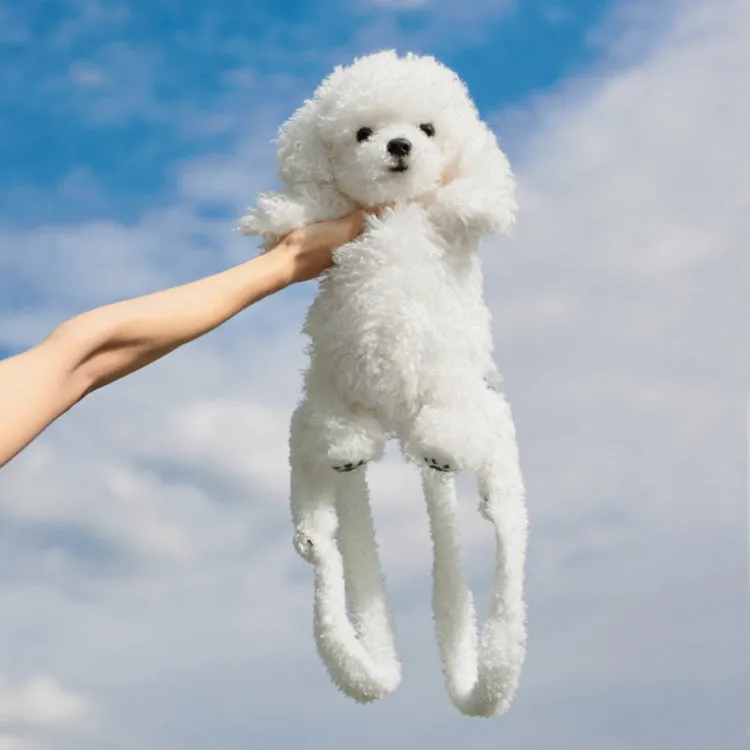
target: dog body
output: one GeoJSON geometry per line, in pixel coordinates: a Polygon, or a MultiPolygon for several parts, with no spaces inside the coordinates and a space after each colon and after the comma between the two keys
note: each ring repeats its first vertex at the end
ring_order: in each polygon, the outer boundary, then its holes
{"type": "Polygon", "coordinates": [[[372,221],[363,236],[336,252],[336,265],[321,283],[320,292],[309,311],[303,331],[310,337],[310,375],[307,382],[310,398],[334,391],[348,408],[368,412],[391,434],[403,438],[422,407],[433,401],[444,403],[460,398],[467,388],[482,388],[493,367],[488,321],[490,315],[481,297],[481,271],[476,255],[467,249],[450,248],[434,230],[421,206],[409,204],[386,211],[381,221],[372,221]]]}
{"type": "Polygon", "coordinates": [[[524,654],[525,631],[522,593],[526,538],[526,514],[513,423],[494,365],[490,314],[482,297],[482,275],[477,249],[482,237],[511,228],[516,210],[512,172],[493,134],[480,119],[462,81],[433,58],[384,52],[358,59],[348,68],[338,68],[281,129],[278,154],[283,191],[264,194],[240,224],[245,233],[262,235],[268,248],[288,231],[313,222],[342,216],[358,207],[385,205],[378,216],[368,216],[364,233],[335,252],[335,265],[321,282],[303,329],[310,339],[303,397],[292,418],[290,448],[292,505],[296,548],[316,569],[315,629],[318,648],[335,683],[358,701],[372,700],[391,692],[400,680],[400,666],[377,555],[364,467],[382,456],[387,439],[396,437],[406,458],[420,466],[435,549],[433,605],[448,689],[455,704],[468,715],[493,715],[506,710],[517,683],[524,654]],[[480,639],[471,595],[461,577],[455,518],[455,471],[474,471],[482,499],[480,509],[497,529],[498,552],[492,609],[480,639]]]}

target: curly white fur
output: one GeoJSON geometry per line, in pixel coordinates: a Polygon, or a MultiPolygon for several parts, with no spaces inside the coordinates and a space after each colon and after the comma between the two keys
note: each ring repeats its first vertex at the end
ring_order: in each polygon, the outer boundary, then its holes
{"type": "Polygon", "coordinates": [[[505,712],[515,694],[525,655],[525,611],[523,588],[527,530],[527,515],[511,411],[498,388],[500,379],[494,364],[490,314],[483,300],[481,266],[476,252],[481,237],[510,229],[516,212],[514,180],[508,161],[479,115],[459,77],[434,59],[386,51],[355,60],[349,67],[338,67],[280,130],[278,155],[283,191],[261,195],[257,205],[240,223],[244,233],[261,235],[267,248],[290,230],[312,222],[339,217],[358,207],[387,204],[380,217],[369,217],[362,236],[336,250],[334,267],[322,281],[303,328],[310,340],[304,395],[292,418],[290,443],[291,501],[297,551],[315,567],[315,632],[318,649],[334,682],[348,695],[363,703],[391,693],[400,682],[401,672],[370,511],[365,465],[381,458],[387,439],[397,437],[404,457],[420,466],[434,548],[434,618],[448,692],[457,708],[468,715],[489,716],[505,712]],[[492,608],[480,636],[472,597],[463,577],[455,512],[455,472],[474,472],[482,499],[480,511],[496,528],[497,556],[492,608]]]}

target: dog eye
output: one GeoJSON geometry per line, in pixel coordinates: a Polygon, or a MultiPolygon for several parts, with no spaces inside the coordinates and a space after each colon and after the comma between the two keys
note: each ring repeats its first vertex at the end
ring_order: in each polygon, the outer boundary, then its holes
{"type": "Polygon", "coordinates": [[[368,127],[362,127],[357,131],[356,136],[358,142],[362,142],[368,139],[373,133],[372,128],[368,127]]]}
{"type": "Polygon", "coordinates": [[[420,125],[420,129],[429,137],[434,136],[435,132],[434,126],[430,123],[424,123],[420,125]]]}

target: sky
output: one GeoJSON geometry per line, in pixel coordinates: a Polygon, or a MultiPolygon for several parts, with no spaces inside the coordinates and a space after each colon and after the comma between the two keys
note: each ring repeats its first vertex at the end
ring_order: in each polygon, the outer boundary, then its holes
{"type": "MultiPolygon", "coordinates": [[[[520,212],[512,237],[488,239],[481,250],[497,358],[515,415],[531,522],[527,583],[530,648],[516,701],[506,716],[484,721],[458,715],[444,691],[429,608],[431,551],[418,478],[393,450],[369,473],[377,528],[404,664],[404,681],[393,697],[360,707],[334,691],[318,658],[312,637],[310,571],[292,550],[288,497],[287,434],[305,363],[300,329],[315,283],[286,289],[143,371],[92,395],[59,420],[0,474],[0,750],[231,750],[250,747],[473,748],[528,750],[734,750],[748,743],[747,585],[750,265],[750,144],[750,5],[744,0],[397,0],[233,3],[0,0],[0,357],[32,347],[66,318],[93,307],[195,279],[254,256],[257,243],[232,231],[237,218],[261,191],[275,186],[273,138],[278,127],[335,65],[385,47],[433,54],[460,73],[507,153],[518,177],[520,212]]],[[[493,547],[468,480],[461,479],[461,516],[466,571],[482,606],[488,604],[493,547]]]]}

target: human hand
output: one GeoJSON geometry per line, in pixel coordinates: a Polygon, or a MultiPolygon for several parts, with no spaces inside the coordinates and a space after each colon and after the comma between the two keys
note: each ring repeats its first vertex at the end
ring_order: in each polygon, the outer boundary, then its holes
{"type": "Polygon", "coordinates": [[[353,212],[339,219],[318,222],[292,231],[275,247],[269,253],[281,253],[290,261],[290,283],[302,282],[316,278],[333,265],[333,253],[335,249],[357,237],[365,227],[365,214],[378,214],[379,209],[374,207],[353,212]]]}

